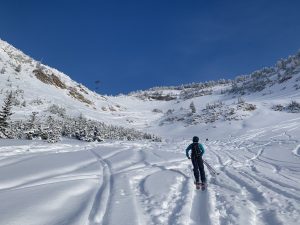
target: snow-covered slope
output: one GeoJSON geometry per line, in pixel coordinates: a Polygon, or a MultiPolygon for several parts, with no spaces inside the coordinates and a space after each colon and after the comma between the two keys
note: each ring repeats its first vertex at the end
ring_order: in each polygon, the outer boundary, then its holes
{"type": "Polygon", "coordinates": [[[300,215],[300,170],[299,166],[300,154],[300,118],[292,120],[281,121],[272,126],[251,130],[240,135],[228,136],[226,130],[216,139],[206,142],[206,153],[204,158],[221,173],[216,177],[207,171],[208,189],[203,192],[194,189],[191,162],[185,158],[184,149],[191,142],[188,140],[157,143],[153,142],[112,142],[85,144],[85,142],[67,141],[52,145],[37,141],[1,141],[0,154],[0,201],[5,204],[0,204],[0,224],[54,225],[114,225],[169,224],[176,225],[191,224],[216,225],[233,224],[238,225],[242,224],[265,225],[284,224],[295,225],[299,223],[300,215]]]}
{"type": "Polygon", "coordinates": [[[107,141],[100,143],[88,143],[65,139],[61,143],[49,144],[41,141],[9,140],[0,139],[0,203],[0,225],[115,225],[156,224],[169,225],[193,224],[216,225],[243,224],[264,225],[298,224],[300,219],[300,116],[296,103],[300,101],[300,59],[299,54],[279,62],[275,67],[255,72],[248,76],[241,76],[232,81],[209,82],[204,84],[191,84],[178,87],[161,87],[128,95],[112,96],[101,96],[78,84],[62,73],[36,62],[5,42],[0,41],[0,86],[1,100],[6,92],[17,91],[20,103],[14,106],[14,119],[26,117],[33,111],[43,112],[53,104],[65,107],[70,115],[83,114],[87,117],[108,123],[132,127],[157,134],[165,138],[162,142],[134,141],[107,141]],[[194,135],[198,135],[206,147],[205,160],[221,173],[216,177],[207,170],[208,190],[203,192],[194,190],[191,162],[185,158],[185,149],[194,135]],[[39,69],[48,76],[33,71],[39,69]]]}
{"type": "MultiPolygon", "coordinates": [[[[39,63],[0,39],[0,103],[7,92],[14,91],[16,98],[13,118],[18,119],[23,119],[27,117],[34,111],[41,114],[49,109],[53,104],[65,108],[68,115],[75,116],[82,114],[88,118],[112,124],[157,132],[162,134],[161,130],[168,129],[178,132],[170,127],[173,123],[176,126],[188,127],[188,130],[201,127],[212,127],[222,126],[223,122],[230,122],[239,126],[246,123],[248,119],[258,116],[264,117],[267,112],[273,114],[275,110],[271,110],[274,104],[287,104],[294,100],[299,100],[300,80],[300,53],[285,60],[280,60],[273,68],[265,68],[246,76],[239,76],[234,81],[226,80],[212,81],[204,83],[196,83],[174,87],[164,87],[133,93],[129,95],[109,96],[103,96],[91,91],[81,84],[74,81],[68,76],[54,69],[39,63]],[[240,95],[247,104],[253,104],[258,108],[252,111],[244,109],[249,105],[238,105],[240,95]],[[193,101],[197,112],[190,116],[190,105],[193,101]]],[[[274,115],[281,114],[288,117],[295,117],[283,111],[274,115]]],[[[265,117],[263,121],[267,120],[271,117],[265,117]]]]}
{"type": "Polygon", "coordinates": [[[21,118],[25,115],[29,115],[33,111],[40,112],[44,111],[50,106],[54,104],[62,106],[66,109],[68,114],[77,116],[81,113],[91,117],[103,112],[103,110],[108,110],[118,111],[123,109],[121,107],[116,105],[104,96],[103,96],[91,91],[81,84],[74,81],[68,76],[61,72],[40,63],[41,62],[36,61],[2,40],[0,40],[0,102],[6,94],[11,91],[15,92],[17,101],[14,109],[16,118],[21,118]]]}

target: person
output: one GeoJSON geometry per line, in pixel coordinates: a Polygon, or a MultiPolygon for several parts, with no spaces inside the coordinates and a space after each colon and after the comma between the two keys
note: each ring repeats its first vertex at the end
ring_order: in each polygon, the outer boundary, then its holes
{"type": "Polygon", "coordinates": [[[193,166],[193,170],[195,178],[196,185],[205,185],[206,183],[206,179],[203,161],[202,157],[205,152],[205,150],[202,144],[200,143],[199,142],[199,138],[196,136],[194,136],[193,139],[193,143],[189,145],[186,149],[186,155],[188,159],[191,159],[193,166]],[[189,152],[191,149],[191,155],[190,157],[189,152]],[[201,184],[199,181],[201,176],[201,184]]]}

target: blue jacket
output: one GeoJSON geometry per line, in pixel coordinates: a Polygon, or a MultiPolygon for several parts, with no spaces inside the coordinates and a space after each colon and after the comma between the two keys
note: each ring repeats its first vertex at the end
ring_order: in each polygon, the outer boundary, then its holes
{"type": "MultiPolygon", "coordinates": [[[[189,151],[192,150],[192,147],[194,143],[190,144],[186,149],[186,156],[189,157],[189,151]]],[[[200,151],[201,151],[201,157],[205,152],[205,150],[202,144],[198,143],[200,151]]]]}

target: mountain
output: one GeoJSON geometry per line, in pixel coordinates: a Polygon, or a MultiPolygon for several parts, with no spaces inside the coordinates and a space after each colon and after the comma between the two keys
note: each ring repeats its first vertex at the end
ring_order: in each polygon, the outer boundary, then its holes
{"type": "Polygon", "coordinates": [[[141,138],[151,139],[155,136],[131,129],[136,127],[128,122],[130,117],[124,115],[120,117],[119,113],[126,110],[125,106],[121,104],[117,104],[112,97],[100,95],[90,90],[84,86],[72,80],[70,77],[31,58],[7,43],[1,40],[0,41],[0,101],[3,102],[10,92],[13,94],[12,107],[13,114],[11,118],[13,122],[10,129],[0,133],[0,137],[21,138],[41,138],[50,141],[54,141],[58,140],[60,135],[91,141],[96,140],[101,140],[105,138],[124,138],[128,139],[141,138]]]}
{"type": "MultiPolygon", "coordinates": [[[[232,80],[222,80],[168,87],[156,87],[149,90],[133,92],[128,95],[106,96],[98,94],[73,80],[68,76],[33,59],[4,41],[0,40],[0,102],[7,92],[14,91],[16,98],[14,105],[14,112],[13,119],[28,118],[34,112],[48,115],[53,108],[61,107],[71,118],[83,114],[86,118],[111,124],[134,128],[164,135],[164,129],[174,131],[173,127],[181,126],[182,131],[202,129],[209,130],[222,127],[224,123],[232,123],[232,132],[248,124],[255,128],[253,121],[262,121],[266,124],[272,124],[279,114],[289,118],[294,118],[297,114],[289,113],[288,107],[290,103],[299,101],[300,77],[300,52],[285,59],[279,60],[274,67],[264,68],[247,75],[238,76],[232,80]],[[195,109],[191,109],[192,103],[195,109]]],[[[174,132],[174,136],[185,136],[185,131],[178,135],[174,132]]]]}
{"type": "Polygon", "coordinates": [[[265,225],[298,224],[300,219],[300,170],[299,166],[300,148],[300,90],[300,53],[278,62],[273,68],[265,68],[248,75],[239,76],[233,80],[223,80],[169,87],[156,87],[151,89],[118,96],[102,96],[89,90],[66,75],[45,65],[40,64],[5,42],[0,41],[0,102],[11,92],[15,95],[12,121],[25,120],[33,125],[32,111],[41,116],[58,118],[60,122],[54,127],[53,132],[61,129],[61,123],[68,128],[63,131],[68,133],[70,122],[75,126],[85,123],[84,129],[75,128],[82,132],[96,132],[93,126],[97,121],[128,127],[130,131],[100,124],[106,130],[105,134],[118,131],[119,139],[112,135],[102,142],[85,142],[67,138],[63,138],[60,142],[51,144],[37,139],[32,140],[16,139],[0,139],[0,203],[0,224],[61,225],[98,225],[102,224],[113,225],[167,224],[178,225],[188,224],[193,225],[235,225],[246,224],[265,225]],[[196,134],[206,150],[203,157],[220,175],[215,175],[205,166],[208,187],[206,191],[195,190],[192,164],[186,157],[185,150],[196,134]],[[153,133],[165,138],[158,142],[135,138],[133,130],[153,133]],[[88,124],[83,117],[91,119],[88,124]]]}
{"type": "Polygon", "coordinates": [[[16,103],[16,110],[23,113],[21,115],[27,115],[31,110],[42,111],[51,104],[64,105],[68,112],[72,114],[82,113],[84,110],[96,112],[101,110],[101,107],[114,108],[115,110],[119,109],[109,101],[106,97],[99,95],[85,87],[85,86],[74,81],[68,76],[57,70],[44,65],[28,56],[7,43],[7,42],[0,40],[0,64],[1,84],[0,88],[1,92],[1,99],[3,94],[9,91],[14,91],[17,95],[19,103],[16,103]]]}

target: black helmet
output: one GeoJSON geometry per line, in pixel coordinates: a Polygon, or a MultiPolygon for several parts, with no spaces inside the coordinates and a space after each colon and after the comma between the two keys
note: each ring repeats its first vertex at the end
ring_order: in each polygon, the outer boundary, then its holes
{"type": "Polygon", "coordinates": [[[193,142],[199,142],[199,137],[195,136],[193,138],[193,142]]]}

